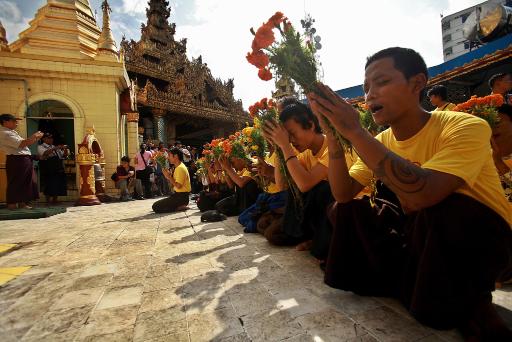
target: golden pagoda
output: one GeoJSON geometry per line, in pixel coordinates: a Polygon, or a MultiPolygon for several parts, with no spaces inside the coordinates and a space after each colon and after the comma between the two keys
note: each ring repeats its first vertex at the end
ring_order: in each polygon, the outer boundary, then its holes
{"type": "Polygon", "coordinates": [[[222,136],[243,125],[248,119],[248,115],[243,109],[241,101],[233,99],[234,80],[230,79],[225,82],[212,76],[211,72],[200,56],[189,61],[186,55],[187,47],[187,39],[175,40],[176,25],[169,22],[170,10],[168,0],[150,0],[146,9],[147,23],[141,25],[141,37],[139,41],[122,39],[121,46],[129,76],[137,85],[137,106],[140,114],[139,125],[145,138],[171,144],[177,140],[193,145],[199,145],[215,136],[222,136]]]}
{"type": "MultiPolygon", "coordinates": [[[[29,27],[20,33],[17,40],[7,46],[4,29],[0,27],[0,107],[0,113],[11,113],[22,119],[19,123],[18,130],[22,136],[28,136],[38,130],[53,133],[56,142],[68,145],[72,153],[78,153],[77,144],[81,142],[88,129],[94,125],[96,138],[103,146],[102,166],[106,175],[112,174],[123,155],[132,155],[136,152],[138,143],[137,128],[138,116],[133,105],[123,105],[125,98],[129,98],[130,81],[117,49],[110,27],[110,7],[107,1],[103,1],[103,28],[98,27],[88,0],[47,0],[29,23],[29,27]]],[[[68,200],[78,198],[79,179],[74,159],[65,162],[68,179],[68,200]]],[[[118,193],[107,175],[106,193],[118,193]]],[[[5,191],[0,190],[0,203],[5,200],[5,191]]],[[[32,153],[36,154],[37,145],[32,145],[32,153]]],[[[0,162],[0,183],[3,170],[0,162]]]]}

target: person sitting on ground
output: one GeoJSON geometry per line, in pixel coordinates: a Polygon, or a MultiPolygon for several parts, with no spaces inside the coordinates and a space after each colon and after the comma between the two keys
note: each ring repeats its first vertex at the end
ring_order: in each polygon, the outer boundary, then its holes
{"type": "Polygon", "coordinates": [[[255,203],[258,196],[261,191],[258,186],[257,182],[253,179],[250,171],[249,170],[250,165],[248,160],[239,158],[222,156],[219,161],[225,176],[226,181],[230,189],[234,190],[234,194],[217,202],[215,208],[221,213],[227,216],[238,216],[246,209],[255,203]]]}
{"type": "MultiPolygon", "coordinates": [[[[303,208],[297,208],[296,201],[291,193],[288,194],[283,223],[281,227],[277,226],[272,230],[266,230],[265,235],[270,243],[277,245],[298,245],[297,250],[309,250],[318,259],[325,260],[330,240],[330,225],[326,217],[326,208],[333,200],[327,179],[329,166],[327,140],[322,133],[318,120],[307,105],[297,100],[282,107],[279,118],[280,124],[268,122],[264,128],[265,136],[283,152],[285,166],[302,195],[303,208]]],[[[280,163],[276,161],[276,180],[281,176],[280,163]]]]}
{"type": "Polygon", "coordinates": [[[174,166],[174,170],[172,174],[168,169],[162,169],[163,173],[174,189],[174,193],[163,199],[159,200],[153,204],[152,208],[155,213],[169,213],[186,209],[189,202],[189,197],[191,189],[190,177],[187,169],[183,162],[183,152],[178,148],[174,148],[169,151],[168,160],[174,166]]]}
{"type": "Polygon", "coordinates": [[[255,167],[258,174],[264,181],[268,185],[264,188],[264,192],[260,193],[255,203],[240,214],[238,220],[241,225],[245,227],[244,233],[254,233],[258,232],[257,228],[259,227],[261,232],[264,232],[268,226],[273,220],[268,219],[258,225],[258,221],[268,212],[268,216],[275,218],[273,214],[277,212],[277,215],[282,214],[286,203],[287,191],[283,191],[275,182],[275,172],[274,168],[277,156],[272,144],[268,144],[270,153],[264,160],[260,157],[257,158],[258,161],[255,167]]]}
{"type": "Polygon", "coordinates": [[[115,185],[117,189],[120,189],[120,201],[127,201],[132,200],[130,194],[135,188],[135,192],[141,196],[143,191],[140,182],[136,182],[135,177],[135,168],[130,165],[130,158],[127,156],[123,156],[121,159],[121,165],[118,165],[116,169],[116,178],[115,185]]]}
{"type": "Polygon", "coordinates": [[[43,136],[42,132],[38,131],[25,140],[15,131],[18,125],[18,119],[11,114],[0,114],[0,150],[6,154],[6,165],[7,185],[6,200],[8,209],[13,210],[18,209],[32,209],[29,205],[30,202],[39,198],[39,194],[32,159],[31,152],[28,146],[34,144],[43,136]]]}
{"type": "Polygon", "coordinates": [[[453,109],[456,105],[448,101],[448,91],[446,87],[442,85],[435,85],[427,91],[427,95],[429,99],[431,104],[436,107],[433,111],[449,111],[453,109]]]}
{"type": "Polygon", "coordinates": [[[206,182],[207,184],[206,189],[199,192],[199,196],[197,200],[197,205],[200,211],[203,212],[215,209],[217,203],[222,200],[228,197],[233,195],[234,193],[229,187],[227,183],[226,178],[219,161],[215,161],[210,164],[206,178],[207,178],[206,182]]]}
{"type": "Polygon", "coordinates": [[[509,104],[512,105],[512,96],[510,93],[512,90],[512,73],[498,73],[490,77],[488,84],[491,90],[491,94],[501,94],[504,98],[505,104],[509,104]]]}
{"type": "Polygon", "coordinates": [[[350,142],[361,158],[348,170],[343,152],[332,135],[328,137],[330,152],[329,181],[337,203],[329,214],[334,228],[326,269],[325,282],[330,286],[368,296],[397,296],[416,319],[429,326],[440,329],[461,328],[468,339],[491,341],[512,340],[512,336],[492,305],[492,295],[497,277],[512,261],[510,245],[512,214],[499,182],[490,151],[491,129],[485,121],[469,114],[441,111],[429,113],[421,108],[420,103],[428,77],[426,65],[422,57],[414,50],[396,47],[383,50],[368,58],[365,68],[364,88],[366,101],[377,124],[391,127],[374,137],[361,127],[358,112],[329,88],[319,83],[319,95],[307,94],[312,108],[317,117],[324,117],[350,142]],[[373,199],[352,199],[362,188],[376,182],[379,190],[373,199]]]}

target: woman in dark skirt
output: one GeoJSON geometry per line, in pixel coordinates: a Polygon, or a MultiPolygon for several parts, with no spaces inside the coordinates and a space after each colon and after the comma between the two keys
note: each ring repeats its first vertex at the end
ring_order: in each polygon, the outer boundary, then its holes
{"type": "Polygon", "coordinates": [[[45,133],[42,144],[38,146],[38,150],[40,171],[41,183],[47,203],[48,204],[52,203],[56,205],[58,196],[67,196],[65,168],[64,170],[63,160],[67,155],[67,150],[65,146],[57,146],[53,145],[53,136],[49,133],[45,133]]]}

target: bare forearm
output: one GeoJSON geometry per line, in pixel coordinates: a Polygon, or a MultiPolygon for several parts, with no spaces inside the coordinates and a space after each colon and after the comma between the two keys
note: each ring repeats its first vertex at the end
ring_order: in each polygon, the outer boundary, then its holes
{"type": "Polygon", "coordinates": [[[310,173],[306,170],[295,156],[296,155],[292,148],[288,145],[283,148],[283,152],[287,168],[292,178],[295,182],[301,192],[305,192],[309,191],[314,184],[312,186],[311,181],[310,173]]]}
{"type": "Polygon", "coordinates": [[[345,203],[352,200],[357,193],[360,192],[363,187],[350,176],[344,152],[335,138],[330,137],[328,138],[329,158],[329,167],[328,176],[331,189],[333,196],[338,203],[345,203]]]}
{"type": "Polygon", "coordinates": [[[33,144],[37,141],[35,138],[31,137],[24,140],[20,143],[18,147],[21,149],[22,148],[24,148],[33,144]]]}
{"type": "Polygon", "coordinates": [[[278,159],[274,168],[274,174],[275,182],[279,189],[282,190],[286,189],[287,187],[286,181],[281,171],[281,161],[279,160],[278,159]]]}
{"type": "Polygon", "coordinates": [[[375,139],[367,132],[363,131],[351,140],[354,146],[365,163],[374,172],[375,176],[393,191],[400,199],[403,206],[407,209],[416,210],[433,205],[443,199],[452,192],[464,183],[460,178],[451,175],[436,173],[428,169],[425,169],[403,158],[389,150],[385,146],[375,139]]]}

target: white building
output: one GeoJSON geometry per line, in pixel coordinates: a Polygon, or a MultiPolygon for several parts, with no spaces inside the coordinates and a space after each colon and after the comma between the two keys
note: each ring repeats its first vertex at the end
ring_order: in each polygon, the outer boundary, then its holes
{"type": "Polygon", "coordinates": [[[512,0],[489,0],[460,11],[456,13],[443,17],[441,21],[442,27],[442,31],[443,51],[444,61],[447,61],[464,54],[470,51],[470,42],[464,37],[463,32],[464,23],[471,13],[476,10],[477,7],[482,5],[495,3],[510,6],[512,6],[512,0]]]}

